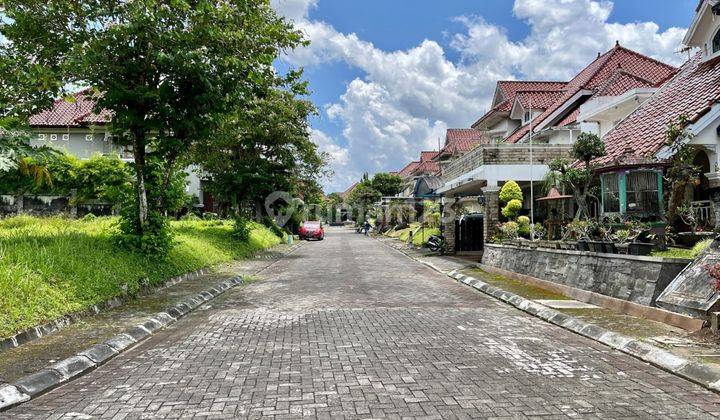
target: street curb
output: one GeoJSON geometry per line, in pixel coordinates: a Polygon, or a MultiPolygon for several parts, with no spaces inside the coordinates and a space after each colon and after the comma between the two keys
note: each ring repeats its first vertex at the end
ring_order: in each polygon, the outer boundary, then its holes
{"type": "Polygon", "coordinates": [[[720,392],[720,369],[711,366],[686,359],[654,345],[610,331],[594,324],[588,323],[517,295],[486,283],[473,277],[464,275],[454,270],[445,274],[461,283],[513,306],[527,313],[568,330],[601,343],[702,386],[714,392],[720,392]]]}
{"type": "Polygon", "coordinates": [[[522,311],[560,327],[613,348],[701,386],[716,393],[720,393],[720,369],[709,365],[696,362],[676,355],[661,348],[636,339],[619,334],[560,312],[510,292],[488,284],[470,276],[465,275],[455,270],[444,272],[432,263],[419,260],[400,249],[387,245],[413,260],[423,264],[440,273],[452,278],[462,284],[473,288],[483,293],[513,306],[522,311]]]}
{"type": "Polygon", "coordinates": [[[37,372],[19,379],[10,384],[0,386],[0,412],[35,398],[71,380],[90,372],[123,352],[131,348],[160,330],[176,322],[205,303],[214,299],[244,282],[242,275],[222,282],[209,289],[189,298],[154,315],[143,322],[101,343],[91,347],[75,355],[53,364],[37,372]]]}
{"type": "MultiPolygon", "coordinates": [[[[117,296],[86,308],[60,317],[48,322],[34,326],[17,333],[11,337],[5,338],[0,340],[0,353],[9,350],[19,347],[29,342],[40,338],[46,335],[54,333],[63,329],[86,317],[98,314],[104,310],[112,309],[123,305],[126,301],[131,300],[126,296],[117,296]]],[[[160,291],[190,279],[193,279],[209,273],[212,271],[211,267],[205,267],[200,269],[192,271],[167,279],[156,286],[143,286],[139,295],[144,296],[160,291]]]]}

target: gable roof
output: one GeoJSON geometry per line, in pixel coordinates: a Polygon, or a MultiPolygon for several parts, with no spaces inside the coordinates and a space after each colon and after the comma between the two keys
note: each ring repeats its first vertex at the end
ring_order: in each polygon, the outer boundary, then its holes
{"type": "Polygon", "coordinates": [[[523,108],[528,109],[532,108],[538,110],[546,109],[560,99],[564,92],[560,90],[561,91],[518,91],[516,95],[515,104],[520,104],[523,108]]]}
{"type": "Polygon", "coordinates": [[[489,139],[484,134],[481,130],[473,129],[447,129],[444,147],[437,154],[435,158],[436,159],[443,156],[454,155],[458,153],[463,153],[472,150],[476,145],[480,144],[489,143],[489,139]]]}
{"type": "Polygon", "coordinates": [[[514,103],[517,92],[548,91],[561,91],[565,86],[567,82],[549,81],[498,81],[493,101],[492,108],[475,122],[471,127],[476,127],[483,122],[492,116],[499,114],[509,113],[514,103]]]}
{"type": "Polygon", "coordinates": [[[413,161],[409,163],[397,173],[403,177],[407,177],[411,175],[413,170],[421,163],[418,161],[413,161]]]}
{"type": "Polygon", "coordinates": [[[617,162],[621,159],[631,158],[635,159],[652,157],[664,147],[667,124],[671,121],[677,121],[678,117],[684,113],[692,124],[709,112],[712,106],[720,101],[720,59],[703,62],[702,53],[697,53],[693,58],[683,65],[678,74],[661,88],[637,109],[614,128],[603,138],[606,149],[606,156],[597,160],[596,164],[606,165],[617,162]]]}
{"type": "MultiPolygon", "coordinates": [[[[615,77],[621,77],[617,72],[622,71],[637,78],[644,79],[656,87],[665,82],[677,72],[676,68],[616,44],[611,50],[601,55],[580,72],[567,84],[561,97],[533,121],[533,130],[540,129],[555,122],[551,119],[556,119],[567,124],[567,115],[575,112],[583,102],[595,95],[602,89],[607,90],[608,82],[615,77]],[[558,112],[565,113],[558,116],[558,112]]],[[[521,139],[529,132],[530,124],[522,126],[506,139],[508,143],[515,143],[521,139]]],[[[621,86],[618,81],[614,86],[621,86]]]]}
{"type": "Polygon", "coordinates": [[[346,198],[359,184],[359,182],[354,182],[352,185],[347,188],[344,192],[340,193],[340,196],[344,198],[346,198]]]}
{"type": "Polygon", "coordinates": [[[76,93],[73,96],[73,101],[69,101],[63,98],[55,100],[51,109],[46,110],[34,115],[29,118],[29,123],[31,127],[82,127],[92,125],[102,125],[108,123],[112,117],[109,111],[103,110],[99,115],[92,111],[97,99],[91,96],[89,88],[76,93]]]}

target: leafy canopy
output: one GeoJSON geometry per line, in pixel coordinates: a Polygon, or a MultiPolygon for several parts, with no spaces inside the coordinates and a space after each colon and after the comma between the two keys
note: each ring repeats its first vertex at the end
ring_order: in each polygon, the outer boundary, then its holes
{"type": "Polygon", "coordinates": [[[403,181],[401,177],[395,174],[385,173],[375,173],[371,182],[371,186],[376,190],[381,193],[382,196],[394,196],[401,192],[403,188],[403,181]]]}

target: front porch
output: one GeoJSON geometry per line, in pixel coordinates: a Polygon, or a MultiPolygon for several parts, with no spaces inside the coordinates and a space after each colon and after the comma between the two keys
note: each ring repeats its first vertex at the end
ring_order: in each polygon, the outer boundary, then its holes
{"type": "MultiPolygon", "coordinates": [[[[530,203],[542,196],[541,186],[549,169],[548,164],[555,158],[570,156],[571,145],[541,145],[511,144],[509,145],[482,145],[446,166],[442,176],[444,185],[436,191],[443,197],[443,227],[449,252],[456,252],[455,237],[456,222],[464,213],[483,214],[483,237],[485,242],[496,234],[500,216],[499,190],[504,183],[511,180],[516,181],[523,191],[524,201],[523,214],[530,215],[530,203]]],[[[535,206],[535,214],[542,217],[539,209],[535,206]]]]}

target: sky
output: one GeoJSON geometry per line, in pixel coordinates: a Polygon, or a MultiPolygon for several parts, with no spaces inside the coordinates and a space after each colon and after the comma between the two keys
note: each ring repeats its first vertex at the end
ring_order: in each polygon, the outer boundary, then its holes
{"type": "Polygon", "coordinates": [[[567,80],[618,41],[624,46],[671,64],[680,65],[687,59],[687,53],[679,52],[683,36],[693,17],[696,0],[297,0],[271,0],[275,9],[305,33],[310,45],[286,53],[277,64],[281,72],[290,68],[303,68],[312,91],[311,97],[320,113],[311,119],[312,139],[329,156],[333,177],[322,180],[325,193],[344,191],[365,173],[397,171],[419,156],[420,150],[437,150],[447,128],[467,128],[488,109],[498,80],[567,80]]]}

